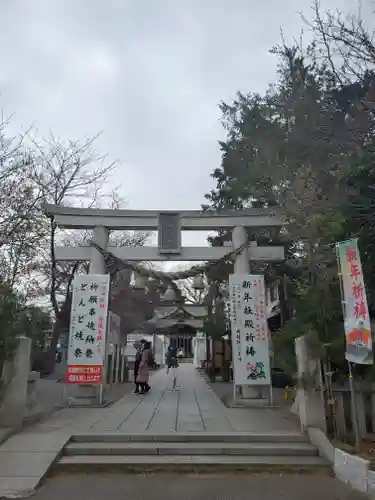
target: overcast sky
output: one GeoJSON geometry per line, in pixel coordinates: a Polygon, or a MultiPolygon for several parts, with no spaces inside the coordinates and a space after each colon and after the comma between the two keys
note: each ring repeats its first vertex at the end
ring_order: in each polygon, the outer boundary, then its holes
{"type": "MultiPolygon", "coordinates": [[[[237,90],[262,92],[275,77],[276,58],[268,53],[270,47],[279,42],[281,26],[289,39],[298,36],[303,25],[298,12],[302,10],[309,16],[309,0],[109,0],[0,0],[1,31],[0,104],[7,114],[15,113],[12,126],[15,132],[34,124],[43,135],[51,129],[55,134],[68,139],[80,139],[104,131],[97,145],[101,151],[122,161],[113,183],[121,186],[121,192],[128,202],[128,208],[147,209],[179,209],[200,208],[204,194],[214,185],[208,174],[221,163],[218,141],[223,135],[218,104],[222,100],[231,103],[237,90]]],[[[354,0],[324,0],[322,6],[348,11],[354,0]]]]}

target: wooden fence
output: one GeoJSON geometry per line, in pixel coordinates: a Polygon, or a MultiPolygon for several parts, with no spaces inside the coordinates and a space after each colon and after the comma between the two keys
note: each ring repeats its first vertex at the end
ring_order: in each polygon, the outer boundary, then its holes
{"type": "MultiPolygon", "coordinates": [[[[362,388],[356,391],[356,396],[357,412],[359,431],[362,438],[375,438],[375,386],[371,388],[362,388]]],[[[333,386],[333,396],[335,415],[338,436],[341,440],[353,432],[351,405],[350,391],[348,387],[337,387],[333,386]]]]}

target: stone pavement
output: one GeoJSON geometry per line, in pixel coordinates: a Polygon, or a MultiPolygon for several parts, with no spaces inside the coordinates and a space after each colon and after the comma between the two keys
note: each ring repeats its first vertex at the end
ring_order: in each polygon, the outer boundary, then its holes
{"type": "Polygon", "coordinates": [[[68,408],[57,412],[45,421],[34,426],[29,432],[46,435],[59,433],[67,436],[81,432],[97,433],[108,432],[135,433],[148,432],[156,433],[179,432],[253,432],[266,433],[299,432],[298,421],[286,410],[265,408],[243,409],[226,408],[202,377],[191,364],[181,364],[179,369],[176,390],[172,391],[172,379],[168,377],[164,369],[157,371],[151,378],[152,391],[144,396],[127,394],[114,405],[102,409],[68,408]]]}
{"type": "Polygon", "coordinates": [[[113,500],[251,500],[315,500],[319,498],[333,500],[364,500],[368,497],[351,489],[334,478],[315,475],[278,475],[254,474],[178,475],[108,475],[85,476],[79,475],[64,476],[48,479],[33,498],[35,500],[89,500],[102,500],[106,498],[113,500]]]}
{"type": "MultiPolygon", "coordinates": [[[[36,381],[36,394],[38,403],[41,410],[42,416],[41,418],[44,419],[53,413],[64,404],[66,397],[65,384],[54,379],[50,378],[42,378],[36,381]]],[[[112,401],[118,401],[126,392],[131,392],[129,385],[130,384],[124,383],[123,384],[113,385],[109,390],[108,400],[112,401]]]]}
{"type": "Polygon", "coordinates": [[[168,377],[165,370],[158,371],[151,379],[152,391],[145,396],[134,396],[130,398],[123,398],[114,406],[103,411],[99,420],[91,425],[90,431],[134,433],[145,432],[160,433],[175,432],[257,432],[261,433],[278,432],[295,432],[299,430],[296,420],[286,412],[276,409],[227,409],[215,394],[203,378],[194,368],[192,364],[184,363],[178,368],[177,390],[172,390],[172,378],[168,377]]]}
{"type": "Polygon", "coordinates": [[[152,392],[144,396],[140,396],[127,394],[115,404],[106,408],[68,408],[57,412],[44,421],[12,437],[0,447],[0,497],[10,491],[33,491],[72,435],[79,433],[96,433],[111,432],[128,433],[207,432],[227,433],[236,432],[271,433],[294,433],[299,431],[297,423],[292,416],[278,409],[227,409],[201,376],[190,364],[182,364],[178,370],[178,379],[177,390],[172,391],[172,381],[163,370],[156,372],[151,379],[152,392]]]}

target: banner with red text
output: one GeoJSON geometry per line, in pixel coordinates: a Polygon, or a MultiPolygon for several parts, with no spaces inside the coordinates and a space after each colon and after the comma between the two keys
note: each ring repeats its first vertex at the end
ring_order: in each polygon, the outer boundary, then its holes
{"type": "Polygon", "coordinates": [[[373,364],[372,341],[371,327],[362,269],[357,240],[355,239],[336,244],[340,278],[341,279],[345,334],[346,338],[346,359],[350,362],[358,364],[373,364]]]}

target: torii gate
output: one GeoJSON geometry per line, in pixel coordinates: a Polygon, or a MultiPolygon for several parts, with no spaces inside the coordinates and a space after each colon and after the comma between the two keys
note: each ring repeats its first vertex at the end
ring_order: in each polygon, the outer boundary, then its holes
{"type": "MultiPolygon", "coordinates": [[[[244,211],[216,212],[204,212],[191,210],[182,212],[170,211],[161,212],[150,210],[143,211],[76,208],[53,205],[46,205],[45,211],[48,216],[53,217],[58,227],[70,229],[93,229],[93,242],[121,259],[134,262],[147,261],[215,261],[225,256],[228,252],[228,247],[181,247],[181,230],[206,231],[232,230],[232,241],[233,251],[247,243],[247,234],[245,228],[281,227],[281,219],[279,214],[274,208],[252,209],[244,211]],[[110,230],[158,231],[158,247],[151,246],[133,247],[108,247],[110,230]]],[[[234,273],[249,273],[249,261],[284,261],[284,246],[256,246],[249,244],[235,258],[234,273]]],[[[56,246],[54,255],[58,261],[90,261],[90,273],[101,274],[106,273],[104,259],[98,250],[90,246],[70,247],[56,246]]]]}
{"type": "MultiPolygon", "coordinates": [[[[232,248],[236,253],[234,259],[234,274],[250,274],[250,261],[284,261],[284,246],[257,246],[255,242],[248,243],[246,228],[282,227],[280,213],[274,208],[250,209],[242,211],[212,212],[204,212],[196,210],[180,211],[160,211],[114,210],[68,207],[56,205],[45,205],[45,214],[53,219],[58,227],[69,229],[93,229],[93,243],[110,252],[121,260],[137,262],[146,261],[215,261],[224,257],[228,252],[228,247],[181,247],[181,230],[200,231],[209,231],[232,230],[232,248]],[[116,247],[109,245],[109,234],[110,230],[135,230],[158,231],[158,246],[116,247]]],[[[94,274],[106,274],[106,266],[104,257],[95,247],[89,246],[66,247],[58,245],[55,249],[55,258],[59,261],[90,261],[89,273],[94,274]]],[[[251,389],[246,386],[245,390],[250,398],[251,389]]]]}

